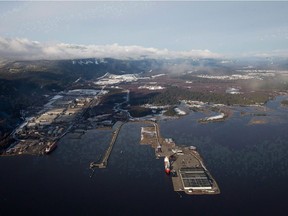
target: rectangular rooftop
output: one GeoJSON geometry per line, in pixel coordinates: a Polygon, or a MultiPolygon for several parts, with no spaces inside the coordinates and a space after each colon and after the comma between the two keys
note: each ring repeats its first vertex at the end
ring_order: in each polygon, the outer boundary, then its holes
{"type": "Polygon", "coordinates": [[[203,190],[212,189],[212,185],[211,181],[203,168],[199,167],[200,168],[194,167],[184,167],[186,168],[181,168],[179,171],[181,180],[183,184],[185,190],[203,190]]]}

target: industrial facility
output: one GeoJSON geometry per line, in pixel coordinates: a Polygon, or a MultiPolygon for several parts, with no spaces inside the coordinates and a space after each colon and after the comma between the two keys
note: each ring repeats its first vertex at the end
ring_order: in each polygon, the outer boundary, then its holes
{"type": "Polygon", "coordinates": [[[209,178],[206,172],[203,168],[199,167],[190,167],[188,168],[184,167],[179,170],[180,176],[184,189],[185,190],[191,191],[196,190],[211,190],[212,188],[212,180],[210,179],[209,178]]]}
{"type": "Polygon", "coordinates": [[[56,95],[49,100],[49,102],[44,105],[44,108],[35,115],[26,119],[11,135],[15,141],[5,152],[6,155],[25,154],[47,154],[54,150],[57,145],[57,141],[73,128],[79,121],[82,118],[84,111],[98,101],[101,95],[108,93],[109,91],[89,89],[73,89],[56,95]]]}

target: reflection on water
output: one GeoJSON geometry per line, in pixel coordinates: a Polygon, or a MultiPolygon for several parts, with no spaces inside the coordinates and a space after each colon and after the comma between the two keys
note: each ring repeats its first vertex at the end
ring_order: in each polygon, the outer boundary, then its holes
{"type": "Polygon", "coordinates": [[[260,116],[268,119],[267,124],[249,125],[254,112],[263,113],[262,108],[245,107],[235,107],[233,116],[224,122],[200,124],[196,121],[205,115],[201,113],[191,113],[187,116],[175,120],[161,121],[160,126],[161,132],[164,137],[171,137],[180,145],[192,145],[197,146],[208,168],[217,181],[221,189],[221,194],[214,196],[188,196],[184,195],[181,199],[178,194],[173,191],[171,180],[165,174],[163,170],[163,161],[156,159],[152,147],[139,145],[141,124],[131,123],[125,124],[122,128],[109,160],[107,169],[95,169],[94,177],[90,178],[89,162],[96,160],[102,155],[111,139],[112,130],[90,130],[80,139],[73,139],[68,135],[62,139],[57,148],[51,155],[43,157],[27,156],[0,158],[1,173],[0,182],[0,215],[24,214],[37,215],[132,215],[239,215],[286,215],[287,210],[286,203],[287,198],[288,161],[287,157],[288,147],[288,122],[287,109],[278,105],[284,97],[279,97],[267,104],[267,116],[260,116]]]}

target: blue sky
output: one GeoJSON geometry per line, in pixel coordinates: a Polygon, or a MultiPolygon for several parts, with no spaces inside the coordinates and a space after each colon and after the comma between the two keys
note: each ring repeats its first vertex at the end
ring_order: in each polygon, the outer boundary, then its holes
{"type": "Polygon", "coordinates": [[[144,2],[0,2],[0,37],[2,37],[2,49],[3,47],[3,38],[7,39],[22,38],[51,45],[59,43],[89,45],[107,45],[116,43],[120,46],[130,46],[134,45],[149,48],[173,51],[208,50],[215,53],[231,56],[267,53],[285,53],[288,49],[288,2],[190,2],[164,1],[156,2],[146,1],[144,2]]]}

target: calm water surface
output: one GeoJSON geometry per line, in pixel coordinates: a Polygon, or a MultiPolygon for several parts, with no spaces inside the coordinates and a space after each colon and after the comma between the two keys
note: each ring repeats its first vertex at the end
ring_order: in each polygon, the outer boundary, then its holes
{"type": "Polygon", "coordinates": [[[171,137],[180,145],[196,145],[208,168],[219,184],[221,191],[221,195],[209,196],[181,196],[173,191],[171,180],[163,173],[163,160],[156,160],[153,149],[148,146],[139,146],[141,124],[128,123],[123,126],[111,155],[108,168],[101,170],[96,170],[92,178],[90,176],[89,163],[98,159],[104,152],[111,138],[111,130],[96,130],[88,131],[81,139],[73,139],[69,134],[61,140],[57,148],[51,155],[42,157],[34,156],[4,157],[0,158],[1,175],[0,180],[0,215],[125,215],[275,215],[287,215],[288,209],[288,120],[288,109],[278,106],[283,97],[279,97],[267,104],[268,115],[260,117],[254,116],[255,108],[235,108],[233,117],[224,122],[205,124],[200,124],[196,121],[204,115],[200,113],[192,113],[180,119],[160,122],[161,133],[165,137],[171,137]],[[252,118],[266,119],[268,123],[256,125],[249,124],[252,118]]]}

